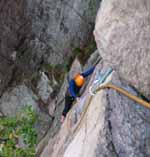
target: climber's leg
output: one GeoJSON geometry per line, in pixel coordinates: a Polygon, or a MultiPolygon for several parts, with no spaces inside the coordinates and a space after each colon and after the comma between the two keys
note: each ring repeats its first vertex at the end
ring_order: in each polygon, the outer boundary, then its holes
{"type": "Polygon", "coordinates": [[[66,97],[65,95],[65,105],[64,109],[62,113],[62,119],[61,117],[62,120],[60,121],[64,121],[65,118],[70,109],[71,109],[74,99],[73,97],[67,95],[66,97]]]}

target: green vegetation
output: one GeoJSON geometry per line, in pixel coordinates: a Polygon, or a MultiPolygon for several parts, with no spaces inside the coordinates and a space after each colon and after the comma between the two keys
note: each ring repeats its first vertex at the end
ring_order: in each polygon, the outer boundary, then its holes
{"type": "Polygon", "coordinates": [[[37,134],[35,129],[34,126],[35,123],[37,118],[36,114],[33,110],[31,106],[26,106],[19,112],[17,116],[11,117],[6,117],[0,118],[0,156],[3,157],[34,157],[35,155],[35,147],[37,140],[37,134]]]}

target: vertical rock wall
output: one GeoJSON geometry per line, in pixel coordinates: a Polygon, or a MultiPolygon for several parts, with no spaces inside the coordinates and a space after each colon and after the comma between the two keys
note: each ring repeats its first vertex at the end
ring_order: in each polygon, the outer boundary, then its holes
{"type": "MultiPolygon", "coordinates": [[[[61,128],[58,134],[51,138],[48,143],[40,157],[104,157],[146,157],[150,156],[150,150],[149,152],[150,142],[150,123],[149,119],[150,111],[146,108],[114,90],[110,89],[106,89],[96,92],[90,102],[90,97],[89,88],[93,83],[97,77],[96,78],[97,71],[102,71],[109,67],[103,63],[98,65],[97,65],[96,69],[84,94],[81,96],[79,101],[73,106],[61,128]]],[[[137,95],[136,91],[131,87],[123,83],[119,78],[116,72],[113,72],[107,79],[106,81],[124,89],[133,95],[137,95]]]]}
{"type": "Polygon", "coordinates": [[[102,3],[97,16],[95,29],[94,33],[98,48],[101,55],[103,59],[119,72],[119,75],[125,80],[133,86],[137,88],[141,93],[150,98],[150,43],[150,0],[125,0],[127,1],[121,0],[104,0],[102,3]]]}
{"type": "Polygon", "coordinates": [[[34,36],[33,40],[31,40],[31,45],[34,57],[33,64],[42,60],[46,62],[54,64],[64,62],[65,57],[69,56],[74,48],[79,47],[87,42],[91,39],[92,32],[94,25],[96,13],[99,7],[100,0],[58,0],[54,1],[54,0],[36,0],[28,2],[28,14],[32,19],[32,29],[34,36]]]}
{"type": "Polygon", "coordinates": [[[19,70],[21,72],[16,76],[19,77],[23,73],[29,71],[29,67],[32,69],[38,69],[42,63],[56,64],[61,63],[71,54],[73,49],[77,47],[83,46],[91,37],[92,29],[93,29],[95,16],[98,9],[100,0],[73,0],[69,1],[63,0],[29,0],[1,0],[0,3],[0,95],[9,83],[16,79],[14,76],[15,72],[19,70]]]}
{"type": "MultiPolygon", "coordinates": [[[[17,56],[18,58],[21,56],[23,57],[24,52],[26,49],[28,44],[28,40],[30,32],[30,19],[29,21],[25,14],[25,10],[26,2],[23,0],[1,0],[0,3],[0,95],[3,90],[6,86],[11,80],[14,72],[19,63],[17,61],[17,56]],[[23,51],[21,53],[20,49],[21,50],[23,51]]],[[[24,60],[26,59],[24,56],[24,60]]]]}

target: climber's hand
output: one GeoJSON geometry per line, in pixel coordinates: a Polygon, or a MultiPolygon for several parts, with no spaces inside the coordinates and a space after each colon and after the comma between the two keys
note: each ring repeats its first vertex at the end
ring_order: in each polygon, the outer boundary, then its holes
{"type": "Polygon", "coordinates": [[[64,122],[65,118],[66,117],[62,115],[60,121],[62,124],[64,122]]]}

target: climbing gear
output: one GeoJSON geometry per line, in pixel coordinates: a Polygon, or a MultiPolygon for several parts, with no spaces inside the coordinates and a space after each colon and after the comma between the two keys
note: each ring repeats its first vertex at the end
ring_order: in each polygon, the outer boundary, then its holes
{"type": "Polygon", "coordinates": [[[80,118],[77,123],[72,130],[72,131],[74,134],[81,128],[83,120],[85,116],[85,115],[87,112],[92,100],[94,95],[98,92],[103,89],[112,89],[126,96],[131,99],[137,103],[142,105],[147,108],[150,108],[150,103],[147,102],[141,99],[136,96],[133,95],[127,91],[110,83],[109,83],[102,85],[102,83],[104,83],[107,78],[112,72],[113,70],[110,68],[108,69],[102,74],[98,76],[96,76],[96,79],[93,84],[95,86],[91,86],[89,89],[90,93],[90,95],[87,99],[87,102],[86,100],[84,107],[85,105],[85,107],[82,113],[80,118]],[[97,86],[98,84],[98,88],[97,86]]]}
{"type": "MultiPolygon", "coordinates": [[[[139,104],[140,104],[147,108],[150,108],[150,103],[147,102],[139,98],[138,97],[131,94],[125,90],[110,83],[107,84],[102,86],[101,86],[93,92],[96,93],[100,91],[100,90],[109,88],[113,89],[122,94],[133,100],[139,104]]],[[[76,127],[73,129],[73,133],[76,133],[78,129],[79,130],[81,128],[81,124],[85,115],[87,112],[93,98],[93,95],[91,95],[85,108],[81,115],[81,116],[77,124],[76,123],[76,127]]]]}
{"type": "Polygon", "coordinates": [[[87,112],[93,98],[93,97],[91,94],[90,96],[87,103],[89,104],[85,105],[84,111],[83,111],[79,120],[74,128],[72,132],[74,133],[78,132],[76,131],[79,130],[81,126],[82,121],[84,117],[87,112]]]}
{"type": "Polygon", "coordinates": [[[113,69],[109,67],[107,70],[103,71],[99,72],[101,71],[97,71],[96,74],[95,78],[96,78],[92,85],[92,86],[89,87],[89,89],[90,95],[94,95],[96,94],[92,91],[95,91],[97,87],[98,88],[102,83],[104,83],[107,78],[113,71],[113,69]]]}
{"type": "Polygon", "coordinates": [[[96,78],[96,79],[91,87],[89,87],[89,91],[91,95],[93,95],[98,91],[102,89],[109,88],[113,89],[122,94],[133,100],[138,103],[144,106],[145,107],[150,108],[150,103],[147,102],[139,98],[138,97],[131,94],[127,91],[110,83],[104,85],[100,85],[105,82],[105,81],[108,77],[113,71],[113,69],[112,68],[108,68],[105,72],[101,73],[103,72],[100,73],[98,78],[96,78]]]}
{"type": "Polygon", "coordinates": [[[92,96],[93,94],[94,96],[94,92],[92,92],[96,90],[96,88],[97,88],[103,83],[104,83],[107,78],[113,71],[113,69],[109,67],[108,69],[101,71],[102,72],[97,71],[95,78],[96,76],[96,78],[92,85],[89,89],[89,90],[92,96]]]}
{"type": "Polygon", "coordinates": [[[97,92],[101,90],[102,89],[109,88],[113,89],[122,94],[133,100],[139,104],[140,104],[147,108],[150,108],[150,103],[147,102],[141,99],[136,96],[132,95],[132,94],[125,90],[110,83],[107,84],[102,86],[98,88],[95,92],[97,92]]]}
{"type": "Polygon", "coordinates": [[[80,87],[84,84],[85,80],[83,76],[81,74],[77,74],[74,79],[75,82],[78,87],[80,87]]]}
{"type": "Polygon", "coordinates": [[[95,83],[98,84],[96,83],[101,84],[106,80],[106,79],[113,71],[113,69],[109,67],[108,69],[103,72],[103,70],[101,74],[100,72],[100,77],[99,77],[94,81],[94,85],[95,83]]]}
{"type": "MultiPolygon", "coordinates": [[[[99,87],[100,83],[101,85],[113,71],[113,69],[109,67],[108,69],[104,70],[100,71],[102,72],[97,71],[96,73],[95,80],[92,85],[92,86],[89,87],[90,96],[89,100],[88,100],[84,103],[88,103],[89,104],[85,105],[84,112],[82,112],[80,119],[77,123],[75,129],[74,127],[73,132],[77,132],[75,131],[77,130],[79,125],[80,125],[81,121],[84,117],[84,116],[88,109],[89,105],[90,104],[95,93],[96,92],[92,92],[95,91],[97,86],[99,87]]],[[[69,113],[68,118],[70,115],[69,113]]]]}

